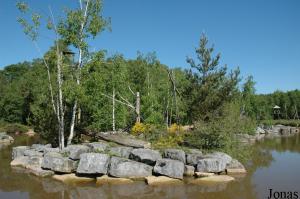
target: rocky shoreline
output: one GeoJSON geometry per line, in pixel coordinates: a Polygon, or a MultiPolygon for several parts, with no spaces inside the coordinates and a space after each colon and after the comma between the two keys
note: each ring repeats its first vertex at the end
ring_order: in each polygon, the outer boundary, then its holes
{"type": "Polygon", "coordinates": [[[4,132],[0,132],[0,149],[3,147],[7,146],[13,143],[14,142],[14,138],[8,135],[6,135],[8,134],[4,132]]]}
{"type": "Polygon", "coordinates": [[[55,179],[67,183],[85,182],[96,181],[97,185],[106,184],[116,184],[131,183],[135,180],[143,180],[150,185],[154,185],[176,183],[174,184],[183,183],[184,176],[189,176],[195,178],[196,182],[227,182],[235,179],[226,174],[247,173],[244,167],[239,161],[234,159],[227,154],[219,152],[204,154],[199,150],[193,149],[186,151],[179,149],[165,149],[161,151],[155,150],[148,148],[136,148],[112,144],[105,141],[76,145],[70,145],[60,152],[58,148],[53,148],[49,145],[34,144],[31,146],[18,146],[13,148],[11,167],[23,167],[28,172],[41,177],[47,177],[51,176],[55,179]]]}
{"type": "Polygon", "coordinates": [[[294,127],[281,125],[276,125],[272,126],[263,126],[257,127],[256,131],[254,135],[242,134],[237,134],[236,137],[239,142],[245,144],[253,144],[257,141],[260,141],[265,139],[269,139],[281,137],[285,137],[292,136],[299,133],[300,131],[300,130],[298,127],[294,127]]]}

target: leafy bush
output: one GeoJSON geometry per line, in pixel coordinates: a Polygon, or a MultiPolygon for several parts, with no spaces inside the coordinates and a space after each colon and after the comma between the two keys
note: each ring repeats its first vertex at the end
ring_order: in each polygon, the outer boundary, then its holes
{"type": "Polygon", "coordinates": [[[232,147],[235,143],[234,134],[241,133],[254,134],[256,126],[256,122],[249,118],[245,116],[240,116],[240,105],[237,103],[229,103],[224,106],[222,110],[222,114],[214,118],[212,118],[208,121],[198,121],[195,125],[195,130],[188,134],[185,138],[187,144],[197,148],[208,150],[214,149],[217,150],[225,150],[232,147]]]}
{"type": "Polygon", "coordinates": [[[142,123],[136,122],[134,126],[132,127],[131,132],[133,135],[137,135],[144,134],[146,132],[147,128],[147,127],[146,125],[142,123]]]}
{"type": "Polygon", "coordinates": [[[0,122],[0,131],[6,132],[9,133],[17,133],[15,132],[23,133],[27,132],[29,129],[29,127],[18,123],[12,123],[0,122]]]}
{"type": "Polygon", "coordinates": [[[167,129],[168,133],[174,134],[177,133],[183,133],[183,129],[182,126],[175,123],[174,123],[167,129]]]}
{"type": "Polygon", "coordinates": [[[179,146],[183,141],[183,137],[182,135],[172,134],[173,135],[168,135],[161,137],[157,140],[152,143],[152,146],[157,149],[172,148],[178,148],[179,146]]]}

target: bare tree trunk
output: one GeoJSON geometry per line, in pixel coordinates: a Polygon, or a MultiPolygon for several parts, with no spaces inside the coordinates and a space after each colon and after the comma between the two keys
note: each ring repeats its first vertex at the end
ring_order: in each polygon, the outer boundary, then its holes
{"type": "Polygon", "coordinates": [[[139,123],[141,122],[140,113],[140,94],[138,91],[136,94],[136,116],[137,114],[136,118],[136,122],[139,123]]]}
{"type": "Polygon", "coordinates": [[[112,123],[113,131],[115,134],[116,129],[115,128],[115,88],[113,88],[112,103],[113,104],[112,111],[112,123]]]}
{"type": "Polygon", "coordinates": [[[70,129],[70,133],[68,138],[67,145],[70,145],[71,144],[73,139],[75,135],[74,133],[75,121],[76,116],[77,104],[77,100],[75,100],[72,112],[71,124],[70,129]]]}
{"type": "Polygon", "coordinates": [[[62,56],[58,45],[59,45],[57,42],[57,74],[58,92],[58,105],[59,111],[58,109],[59,115],[59,122],[58,120],[59,125],[60,141],[59,146],[60,144],[60,149],[63,149],[64,147],[64,111],[63,102],[62,85],[62,79],[61,64],[61,60],[62,56]]]}

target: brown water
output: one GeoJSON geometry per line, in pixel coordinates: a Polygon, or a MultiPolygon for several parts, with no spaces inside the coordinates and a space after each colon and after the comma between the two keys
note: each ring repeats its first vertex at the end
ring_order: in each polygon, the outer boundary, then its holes
{"type": "MultiPolygon", "coordinates": [[[[9,165],[11,157],[11,150],[12,146],[0,147],[0,199],[12,198],[25,199],[29,198],[34,199],[54,199],[59,198],[63,199],[72,198],[77,198],[90,199],[97,198],[101,199],[112,198],[120,198],[124,199],[135,198],[149,198],[153,199],[168,198],[180,199],[189,198],[212,199],[260,199],[267,198],[269,194],[269,189],[280,191],[296,191],[300,192],[300,176],[299,172],[300,162],[300,135],[292,137],[267,140],[253,146],[255,151],[255,155],[247,166],[248,172],[247,176],[236,178],[237,180],[228,184],[210,185],[189,185],[191,184],[153,187],[148,186],[143,182],[138,182],[128,185],[109,185],[97,186],[93,183],[82,185],[66,185],[49,178],[41,178],[25,173],[20,169],[12,169],[9,165]]],[[[32,138],[18,137],[13,145],[29,145],[37,141],[32,138]]]]}

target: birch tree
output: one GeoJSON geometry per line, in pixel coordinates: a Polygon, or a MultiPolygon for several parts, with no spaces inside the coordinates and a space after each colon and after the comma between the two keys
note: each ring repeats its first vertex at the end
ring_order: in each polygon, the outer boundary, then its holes
{"type": "MultiPolygon", "coordinates": [[[[69,84],[68,93],[72,93],[71,97],[69,97],[70,103],[68,104],[72,104],[71,113],[70,130],[67,143],[70,144],[75,135],[74,133],[76,114],[80,108],[80,104],[79,103],[80,99],[81,71],[85,64],[89,56],[89,44],[87,41],[90,37],[94,38],[108,26],[109,20],[104,19],[101,14],[102,12],[102,0],[78,0],[78,7],[74,9],[66,9],[64,16],[57,21],[56,18],[53,14],[51,7],[49,5],[49,16],[47,20],[47,28],[53,31],[55,35],[54,39],[56,46],[56,61],[57,69],[56,71],[57,75],[56,80],[57,94],[53,94],[53,87],[51,83],[51,75],[49,71],[49,67],[47,62],[44,58],[44,63],[48,72],[49,88],[51,95],[53,110],[57,118],[59,129],[59,145],[60,149],[64,148],[65,140],[64,142],[65,122],[66,105],[63,90],[64,79],[62,71],[63,61],[63,52],[59,45],[59,41],[64,42],[68,47],[77,49],[77,62],[73,63],[72,70],[73,71],[72,76],[76,84],[69,84]]],[[[38,32],[41,22],[40,23],[41,15],[32,12],[31,16],[31,20],[25,20],[25,18],[19,18],[18,21],[24,28],[24,33],[32,40],[39,52],[40,52],[39,48],[37,44],[38,32]]],[[[25,2],[20,2],[16,5],[23,15],[31,11],[25,2]]]]}

